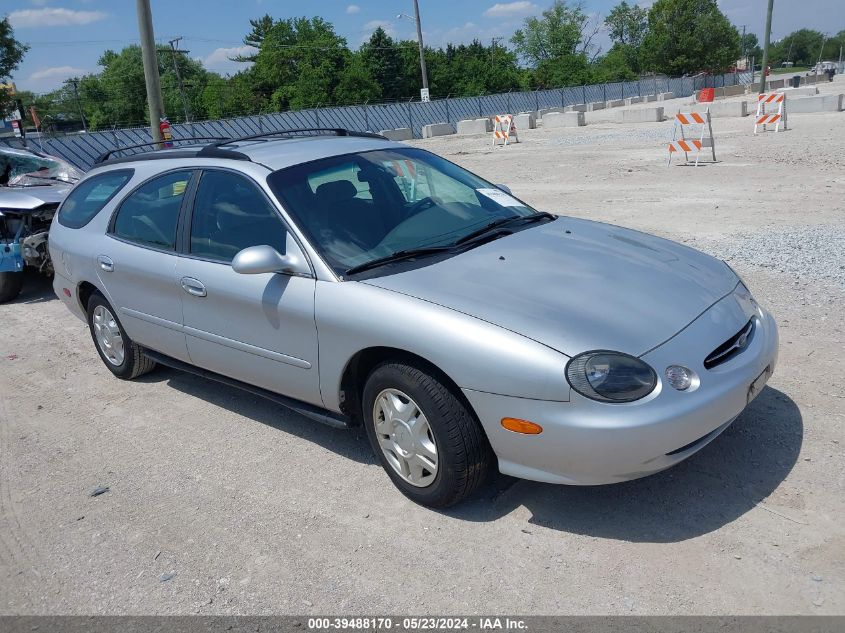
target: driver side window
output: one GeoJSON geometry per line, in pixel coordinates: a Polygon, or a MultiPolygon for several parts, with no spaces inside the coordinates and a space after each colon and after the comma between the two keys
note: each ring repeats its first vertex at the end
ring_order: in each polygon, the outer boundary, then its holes
{"type": "Polygon", "coordinates": [[[280,253],[285,254],[286,230],[273,205],[258,187],[243,176],[225,171],[210,170],[203,172],[196,193],[190,231],[190,253],[195,256],[229,264],[238,252],[248,247],[268,244],[280,253]]]}

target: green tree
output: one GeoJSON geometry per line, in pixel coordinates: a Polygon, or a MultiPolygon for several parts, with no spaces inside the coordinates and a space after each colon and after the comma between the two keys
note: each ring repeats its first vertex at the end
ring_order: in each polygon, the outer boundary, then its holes
{"type": "MultiPolygon", "coordinates": [[[[4,17],[0,22],[0,81],[6,80],[12,72],[18,67],[29,47],[15,39],[12,27],[9,22],[8,17],[4,17]]],[[[0,88],[0,114],[6,114],[12,102],[11,96],[5,88],[0,88]]]]}
{"type": "Polygon", "coordinates": [[[642,42],[641,61],[645,69],[676,76],[700,71],[723,72],[733,65],[740,55],[740,36],[736,29],[719,9],[716,0],[657,0],[649,10],[648,31],[642,42]]]}
{"type": "Polygon", "coordinates": [[[304,17],[276,21],[264,34],[251,72],[257,92],[269,98],[270,104],[278,110],[299,109],[331,104],[334,100],[334,91],[338,84],[348,53],[345,39],[336,34],[331,24],[319,17],[309,18],[304,17]]]}
{"type": "Polygon", "coordinates": [[[749,60],[753,58],[756,60],[762,60],[762,50],[759,45],[757,36],[752,33],[747,33],[740,38],[741,54],[747,56],[749,60]]]}
{"type": "Polygon", "coordinates": [[[562,59],[569,55],[586,54],[592,38],[586,35],[589,19],[580,4],[571,6],[562,0],[557,0],[551,7],[542,13],[541,17],[530,17],[525,20],[522,28],[518,29],[510,40],[516,51],[529,66],[537,67],[544,62],[562,59]]]}
{"type": "Polygon", "coordinates": [[[349,53],[337,85],[334,91],[334,101],[338,104],[358,104],[379,100],[382,93],[382,87],[375,79],[363,61],[363,56],[359,53],[349,53]]]}
{"type": "Polygon", "coordinates": [[[604,82],[631,81],[638,78],[638,50],[630,45],[617,43],[603,56],[598,60],[593,69],[593,81],[604,82]]]}
{"type": "Polygon", "coordinates": [[[362,64],[379,88],[378,98],[385,100],[394,100],[404,98],[409,92],[403,66],[403,58],[396,41],[388,35],[382,27],[378,27],[367,41],[361,47],[360,52],[362,64]]]}
{"type": "Polygon", "coordinates": [[[558,0],[539,17],[530,17],[525,20],[522,28],[518,29],[510,40],[521,59],[533,70],[531,84],[535,87],[550,87],[572,85],[588,82],[591,76],[590,61],[587,56],[593,49],[592,40],[598,30],[598,26],[590,29],[590,20],[580,4],[570,5],[562,0],[558,0]]]}
{"type": "Polygon", "coordinates": [[[822,43],[825,37],[821,32],[809,29],[800,29],[788,35],[777,42],[771,50],[771,63],[773,67],[787,61],[794,62],[794,66],[812,66],[816,64],[822,47],[822,43]]]}
{"type": "MultiPolygon", "coordinates": [[[[243,42],[245,45],[260,49],[266,35],[272,28],[275,22],[271,15],[266,14],[260,18],[254,19],[250,19],[251,31],[244,37],[243,42]]],[[[258,53],[252,53],[245,55],[240,55],[232,58],[233,61],[244,62],[254,62],[258,53]]]]}
{"type": "Polygon", "coordinates": [[[610,11],[604,22],[608,29],[611,40],[616,44],[627,45],[635,48],[639,47],[648,27],[648,11],[636,4],[630,5],[624,0],[610,11]]]}

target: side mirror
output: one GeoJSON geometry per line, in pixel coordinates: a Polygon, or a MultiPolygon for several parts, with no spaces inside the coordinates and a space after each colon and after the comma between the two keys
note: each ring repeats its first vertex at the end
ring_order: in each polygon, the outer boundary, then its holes
{"type": "Polygon", "coordinates": [[[288,235],[286,248],[287,254],[283,255],[269,245],[260,245],[246,248],[237,253],[233,259],[231,265],[234,271],[241,274],[279,273],[297,275],[311,275],[311,270],[295,241],[288,235]]]}
{"type": "Polygon", "coordinates": [[[511,190],[507,185],[501,184],[497,184],[496,187],[501,190],[509,194],[509,195],[513,195],[511,190]]]}

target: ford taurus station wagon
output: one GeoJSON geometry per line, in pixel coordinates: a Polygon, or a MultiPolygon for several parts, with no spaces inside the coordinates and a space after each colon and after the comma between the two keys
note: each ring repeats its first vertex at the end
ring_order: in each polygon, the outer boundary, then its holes
{"type": "Polygon", "coordinates": [[[374,450],[393,483],[412,500],[437,508],[456,502],[476,489],[492,469],[527,480],[584,485],[619,482],[661,471],[699,451],[723,431],[762,388],[775,367],[778,345],[777,325],[726,263],[684,246],[632,230],[534,210],[509,192],[434,154],[373,135],[342,130],[298,130],[106,158],[73,188],[54,219],[49,242],[55,269],[55,291],[73,314],[86,321],[102,361],[117,378],[134,379],[162,363],[250,390],[336,427],[363,424],[374,450]]]}

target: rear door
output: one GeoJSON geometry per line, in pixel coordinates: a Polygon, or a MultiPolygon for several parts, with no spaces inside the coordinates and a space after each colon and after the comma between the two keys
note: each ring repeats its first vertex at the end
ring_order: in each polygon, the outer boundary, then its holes
{"type": "Polygon", "coordinates": [[[242,381],[313,404],[321,404],[317,366],[317,333],[314,315],[315,278],[274,273],[247,275],[235,273],[230,264],[235,254],[249,246],[268,245],[283,254],[290,248],[298,248],[275,206],[258,185],[245,175],[224,169],[205,169],[202,173],[193,198],[192,213],[187,217],[176,272],[181,288],[184,324],[189,355],[193,364],[242,381]]]}
{"type": "Polygon", "coordinates": [[[182,323],[181,289],[176,277],[176,243],[180,212],[195,171],[189,169],[166,172],[143,183],[124,199],[110,221],[108,236],[96,261],[98,275],[129,337],[141,345],[183,361],[189,361],[182,323]]]}

